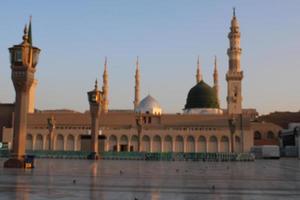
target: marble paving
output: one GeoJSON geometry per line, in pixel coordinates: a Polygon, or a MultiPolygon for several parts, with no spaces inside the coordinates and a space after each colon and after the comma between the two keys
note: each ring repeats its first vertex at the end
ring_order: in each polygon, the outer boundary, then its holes
{"type": "Polygon", "coordinates": [[[0,200],[45,200],[52,199],[67,200],[81,200],[85,199],[94,200],[168,200],[225,199],[236,200],[241,199],[246,200],[251,199],[255,200],[300,199],[300,160],[294,159],[266,160],[258,160],[254,162],[194,162],[140,161],[123,161],[103,160],[99,161],[77,160],[49,159],[36,159],[36,167],[34,170],[6,169],[2,168],[4,159],[0,159],[0,200]]]}

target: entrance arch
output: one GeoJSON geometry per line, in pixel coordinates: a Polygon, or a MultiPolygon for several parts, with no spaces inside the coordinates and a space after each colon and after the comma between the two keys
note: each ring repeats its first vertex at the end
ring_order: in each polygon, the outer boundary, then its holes
{"type": "Polygon", "coordinates": [[[200,136],[198,139],[198,148],[197,152],[207,152],[207,145],[206,138],[204,136],[200,136]]]}
{"type": "Polygon", "coordinates": [[[115,135],[111,135],[109,138],[109,151],[117,151],[117,137],[115,135]]]}
{"type": "Polygon", "coordinates": [[[161,152],[161,145],[162,141],[161,143],[161,137],[157,135],[153,138],[153,145],[152,152],[161,152]]]}
{"type": "Polygon", "coordinates": [[[37,150],[43,150],[43,136],[40,134],[39,134],[36,136],[35,147],[34,149],[37,150]]]}
{"type": "Polygon", "coordinates": [[[229,138],[226,136],[222,136],[221,141],[220,148],[220,152],[227,152],[225,153],[229,152],[229,138]]]}
{"type": "Polygon", "coordinates": [[[74,146],[75,148],[75,143],[74,136],[72,135],[68,135],[67,140],[67,145],[66,150],[69,151],[74,151],[75,150],[74,146]]]}
{"type": "Polygon", "coordinates": [[[26,150],[33,150],[33,136],[31,134],[27,134],[26,137],[26,150]]]}
{"type": "Polygon", "coordinates": [[[164,142],[164,147],[163,151],[166,152],[172,152],[173,147],[172,144],[172,137],[168,135],[166,137],[165,135],[164,142]]]}
{"type": "Polygon", "coordinates": [[[141,147],[142,151],[146,152],[150,152],[150,137],[146,135],[145,134],[142,138],[142,146],[141,147]]]}
{"type": "Polygon", "coordinates": [[[58,136],[57,134],[56,141],[55,148],[56,146],[55,150],[63,151],[64,149],[64,139],[63,135],[59,134],[58,136]]]}
{"type": "Polygon", "coordinates": [[[183,137],[178,135],[175,140],[175,152],[184,152],[184,141],[183,137]]]}
{"type": "Polygon", "coordinates": [[[186,148],[186,152],[195,152],[195,140],[193,136],[188,136],[187,141],[186,148]]]}
{"type": "Polygon", "coordinates": [[[216,136],[211,136],[209,140],[209,152],[215,153],[218,152],[218,141],[216,136]]]}

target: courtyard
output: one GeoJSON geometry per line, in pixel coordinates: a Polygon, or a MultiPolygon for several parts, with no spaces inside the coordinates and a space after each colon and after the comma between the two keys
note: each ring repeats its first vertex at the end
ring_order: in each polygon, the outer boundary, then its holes
{"type": "MultiPolygon", "coordinates": [[[[254,162],[207,162],[147,161],[101,160],[97,161],[66,159],[36,159],[36,168],[32,170],[25,169],[8,169],[0,168],[0,199],[17,199],[28,200],[59,199],[63,200],[84,199],[97,200],[95,199],[112,200],[164,200],[168,199],[172,200],[219,199],[300,199],[300,160],[294,159],[266,160],[257,160],[254,162]]],[[[0,158],[0,165],[3,166],[4,159],[0,158]]]]}

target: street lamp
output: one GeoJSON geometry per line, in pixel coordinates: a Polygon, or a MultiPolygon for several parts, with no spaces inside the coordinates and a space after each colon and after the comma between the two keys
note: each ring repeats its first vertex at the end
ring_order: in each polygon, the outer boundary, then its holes
{"type": "Polygon", "coordinates": [[[142,151],[141,150],[140,139],[142,131],[142,117],[141,112],[138,112],[136,116],[136,123],[138,135],[138,152],[142,151]]]}
{"type": "Polygon", "coordinates": [[[231,147],[230,145],[231,149],[230,150],[232,154],[234,151],[234,136],[236,129],[236,119],[232,117],[232,118],[229,119],[228,122],[231,135],[230,134],[231,143],[231,147]]]}
{"type": "Polygon", "coordinates": [[[47,150],[54,150],[54,131],[56,127],[56,121],[54,117],[55,116],[51,116],[51,118],[48,118],[47,121],[47,126],[49,133],[49,149],[47,150]]]}

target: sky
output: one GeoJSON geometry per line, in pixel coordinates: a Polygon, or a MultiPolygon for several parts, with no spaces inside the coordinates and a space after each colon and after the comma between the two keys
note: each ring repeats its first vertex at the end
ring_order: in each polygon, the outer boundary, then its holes
{"type": "Polygon", "coordinates": [[[240,23],[242,56],[241,65],[244,75],[242,86],[243,108],[256,108],[260,114],[276,111],[300,111],[300,89],[299,85],[300,63],[300,1],[296,0],[253,0],[249,1],[229,0],[225,1],[213,0],[208,1],[192,0],[102,0],[88,1],[60,0],[44,1],[32,0],[22,1],[0,1],[0,103],[14,103],[15,94],[11,78],[8,48],[21,42],[24,26],[32,15],[33,44],[42,50],[35,76],[38,81],[36,93],[36,108],[41,109],[71,109],[83,112],[88,109],[87,91],[93,89],[96,77],[101,84],[105,56],[108,56],[109,88],[109,109],[133,109],[135,60],[139,55],[141,75],[141,98],[151,94],[160,103],[164,113],[181,113],[186,101],[187,93],[196,83],[195,78],[197,55],[200,59],[204,81],[212,86],[213,60],[216,54],[218,61],[222,109],[227,107],[226,100],[227,86],[225,75],[228,68],[228,58],[226,52],[229,45],[228,35],[232,13],[232,8],[236,6],[236,14],[240,23]]]}

